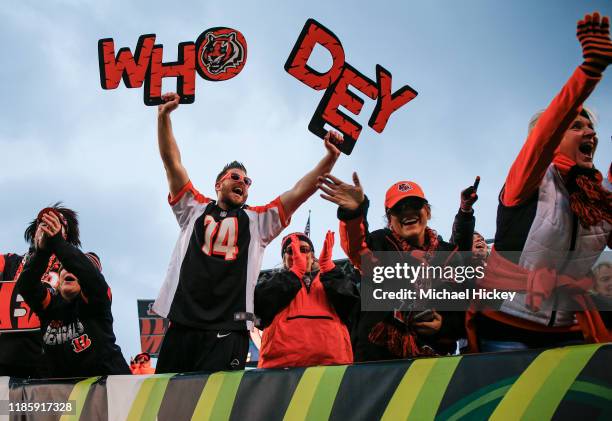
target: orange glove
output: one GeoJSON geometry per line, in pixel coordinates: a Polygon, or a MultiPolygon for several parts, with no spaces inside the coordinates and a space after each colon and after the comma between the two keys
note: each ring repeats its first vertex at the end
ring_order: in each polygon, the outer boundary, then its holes
{"type": "Polygon", "coordinates": [[[295,274],[298,278],[298,279],[302,280],[306,271],[306,266],[307,262],[306,255],[302,254],[300,250],[300,243],[299,239],[297,235],[291,235],[291,244],[290,244],[292,252],[292,264],[289,270],[295,274]]]}
{"type": "Polygon", "coordinates": [[[335,240],[334,232],[328,231],[326,235],[325,239],[319,259],[319,264],[321,273],[325,273],[329,272],[335,268],[335,265],[332,259],[332,252],[335,240]]]}

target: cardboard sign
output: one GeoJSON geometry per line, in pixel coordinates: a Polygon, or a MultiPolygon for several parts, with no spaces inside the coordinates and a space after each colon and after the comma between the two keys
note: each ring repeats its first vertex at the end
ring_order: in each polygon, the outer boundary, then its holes
{"type": "Polygon", "coordinates": [[[364,104],[362,99],[348,89],[353,88],[375,101],[376,106],[367,124],[378,133],[382,133],[391,115],[401,107],[416,97],[418,93],[407,84],[393,93],[392,88],[392,74],[381,65],[376,64],[376,82],[363,75],[346,61],[344,50],[340,41],[331,31],[313,19],[308,19],[297,41],[284,66],[287,72],[305,84],[316,90],[326,90],[309,124],[309,131],[322,138],[328,133],[324,126],[328,124],[344,135],[344,141],[336,147],[346,154],[350,154],[362,130],[362,126],[338,108],[342,106],[355,115],[359,115],[364,104]],[[326,49],[332,57],[332,67],[323,73],[316,70],[307,64],[311,54],[317,44],[326,49]]]}
{"type": "Polygon", "coordinates": [[[140,35],[133,55],[128,47],[121,48],[115,56],[115,47],[112,37],[98,40],[98,50],[101,88],[108,90],[117,88],[122,80],[127,88],[141,88],[144,82],[144,103],[150,106],[162,104],[162,79],[169,77],[178,78],[176,91],[180,98],[180,103],[193,103],[195,99],[195,71],[203,78],[210,81],[221,81],[231,79],[241,72],[247,60],[247,45],[244,37],[238,30],[222,27],[215,27],[205,31],[198,37],[196,42],[183,42],[178,45],[178,59],[174,62],[163,63],[163,45],[155,44],[156,34],[140,35]]]}
{"type": "Polygon", "coordinates": [[[159,353],[164,336],[169,324],[168,320],[161,317],[151,310],[154,300],[137,300],[140,334],[141,352],[148,352],[152,357],[157,358],[159,353]]]}

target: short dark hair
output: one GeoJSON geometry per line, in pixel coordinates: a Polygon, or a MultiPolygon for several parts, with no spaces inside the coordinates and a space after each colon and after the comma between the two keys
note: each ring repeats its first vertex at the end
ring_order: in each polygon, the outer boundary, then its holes
{"type": "MultiPolygon", "coordinates": [[[[79,247],[81,246],[78,219],[78,214],[73,210],[62,206],[62,202],[57,202],[49,207],[54,209],[63,215],[66,221],[66,227],[67,241],[72,244],[79,247]]],[[[24,238],[30,245],[34,245],[34,238],[38,224],[38,218],[35,218],[27,227],[24,233],[24,238]]]]}
{"type": "Polygon", "coordinates": [[[247,175],[247,171],[245,166],[240,162],[236,161],[232,161],[224,166],[222,170],[218,175],[216,178],[216,184],[229,170],[233,169],[237,169],[242,170],[247,175]]]}

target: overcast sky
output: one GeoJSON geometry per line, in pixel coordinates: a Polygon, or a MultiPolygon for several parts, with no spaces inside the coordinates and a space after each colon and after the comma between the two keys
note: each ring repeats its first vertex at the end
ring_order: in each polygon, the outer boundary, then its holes
{"type": "MultiPolygon", "coordinates": [[[[382,135],[366,126],[375,104],[369,98],[356,120],[365,127],[351,156],[341,156],[333,173],[347,181],[356,169],[372,202],[369,221],[373,229],[383,226],[383,200],[386,189],[399,179],[419,182],[434,209],[430,226],[448,239],[460,192],[478,175],[482,177],[476,209],[477,227],[488,239],[494,235],[497,196],[508,170],[524,140],[530,115],[547,105],[583,58],[575,33],[575,22],[589,11],[612,14],[610,1],[337,1],[180,2],[79,0],[47,1],[8,1],[0,3],[3,65],[0,69],[3,97],[0,130],[0,187],[1,191],[0,252],[26,252],[23,230],[41,208],[59,200],[79,212],[84,250],[98,252],[114,297],[115,333],[127,359],[140,351],[136,299],[157,297],[179,229],[167,203],[167,185],[156,142],[156,108],[144,106],[142,89],[101,90],[99,79],[97,40],[112,37],[116,47],[134,47],[140,34],[155,33],[164,50],[164,62],[175,61],[178,42],[193,41],[209,27],[226,26],[240,30],[248,42],[248,60],[241,74],[228,81],[213,83],[197,77],[195,104],[181,106],[172,115],[175,132],[190,179],[203,194],[214,195],[214,178],[226,161],[243,160],[253,181],[248,204],[263,205],[289,188],[325,154],[321,141],[306,129],[322,95],[284,72],[284,64],[307,18],[314,18],[335,33],[344,47],[346,61],[373,80],[377,62],[392,73],[394,90],[407,83],[420,93],[417,98],[392,115],[382,135]]],[[[607,75],[587,102],[601,118],[597,129],[600,141],[594,164],[605,172],[612,156],[612,74],[607,75]]],[[[310,208],[312,236],[318,254],[326,230],[337,229],[336,207],[315,195],[295,213],[288,231],[303,230],[310,208]]],[[[279,239],[267,247],[264,269],[280,264],[279,239]]],[[[311,63],[324,71],[330,60],[319,50],[311,63]]],[[[175,90],[175,79],[164,80],[164,90],[175,90]]],[[[337,244],[334,258],[345,257],[337,244]]]]}

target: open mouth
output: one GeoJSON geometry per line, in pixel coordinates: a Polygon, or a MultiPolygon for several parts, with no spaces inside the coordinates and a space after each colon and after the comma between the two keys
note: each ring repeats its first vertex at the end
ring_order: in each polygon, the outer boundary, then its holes
{"type": "Polygon", "coordinates": [[[411,226],[416,224],[419,222],[419,218],[417,217],[407,217],[405,218],[404,218],[400,221],[402,226],[411,226]]]}
{"type": "Polygon", "coordinates": [[[585,157],[590,159],[592,160],[595,148],[595,144],[592,142],[584,142],[579,146],[579,150],[585,157]]]}
{"type": "Polygon", "coordinates": [[[69,275],[64,278],[64,282],[73,282],[77,281],[77,278],[71,275],[69,275]]]}
{"type": "Polygon", "coordinates": [[[234,187],[232,190],[232,192],[240,196],[242,196],[244,192],[242,188],[240,187],[234,187]]]}

